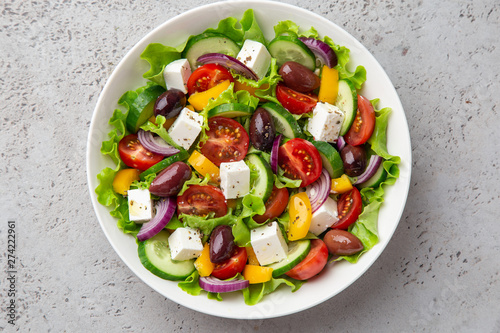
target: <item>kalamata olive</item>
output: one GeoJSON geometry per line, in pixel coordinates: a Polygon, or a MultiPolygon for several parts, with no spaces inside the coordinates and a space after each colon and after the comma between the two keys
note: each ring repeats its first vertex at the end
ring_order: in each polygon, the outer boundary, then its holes
{"type": "Polygon", "coordinates": [[[345,174],[349,176],[354,177],[361,175],[364,171],[366,167],[366,155],[364,150],[362,146],[356,146],[346,145],[341,151],[341,156],[344,166],[344,170],[345,174]]]}
{"type": "Polygon", "coordinates": [[[268,111],[263,108],[258,108],[254,113],[251,119],[249,129],[249,134],[250,140],[253,146],[257,149],[264,151],[271,151],[273,143],[276,133],[274,123],[272,118],[268,111]]]}
{"type": "Polygon", "coordinates": [[[344,230],[336,229],[332,229],[326,233],[323,239],[327,247],[330,254],[337,255],[351,255],[363,250],[364,247],[360,240],[354,235],[344,230]]]}
{"type": "Polygon", "coordinates": [[[320,80],[318,76],[313,73],[310,69],[304,66],[299,63],[291,61],[287,61],[280,67],[279,73],[283,79],[286,86],[296,91],[301,92],[309,92],[319,87],[320,85],[320,80]]]}
{"type": "Polygon", "coordinates": [[[155,103],[154,108],[154,112],[155,116],[161,115],[168,119],[177,116],[180,112],[186,105],[186,96],[182,91],[177,89],[171,88],[158,97],[155,103]]]}
{"type": "Polygon", "coordinates": [[[212,232],[210,239],[210,261],[213,263],[221,263],[229,259],[232,255],[233,251],[235,247],[234,238],[231,227],[227,225],[218,225],[212,232]]]}
{"type": "Polygon", "coordinates": [[[177,195],[182,188],[183,185],[186,180],[190,179],[191,175],[191,169],[186,163],[178,161],[172,164],[165,169],[159,174],[155,178],[151,184],[149,190],[152,194],[163,197],[177,195]]]}

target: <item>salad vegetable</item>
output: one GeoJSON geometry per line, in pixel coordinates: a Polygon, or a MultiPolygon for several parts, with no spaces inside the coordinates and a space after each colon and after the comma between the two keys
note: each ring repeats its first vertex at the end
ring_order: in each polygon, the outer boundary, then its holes
{"type": "Polygon", "coordinates": [[[154,43],[147,46],[140,57],[152,66],[144,75],[147,85],[125,92],[118,102],[126,110],[116,109],[108,123],[113,127],[100,151],[114,161],[116,168],[106,168],[97,176],[101,184],[95,189],[99,203],[110,208],[110,214],[117,219],[118,228],[136,238],[139,258],[146,269],[161,278],[178,282],[180,288],[193,296],[205,291],[209,298],[221,300],[226,292],[241,291],[246,304],[253,305],[284,283],[294,292],[306,281],[329,267],[328,262],[344,260],[354,263],[377,243],[378,211],[384,200],[384,188],[394,183],[399,175],[399,157],[390,155],[386,146],[386,130],[390,109],[377,110],[378,99],[369,100],[359,92],[366,78],[366,70],[360,65],[353,72],[348,68],[349,50],[326,36],[320,36],[314,28],[304,31],[291,21],[281,21],[274,27],[275,39],[267,41],[250,8],[240,20],[232,17],[221,20],[218,26],[189,37],[182,46],[170,46],[154,43]]]}

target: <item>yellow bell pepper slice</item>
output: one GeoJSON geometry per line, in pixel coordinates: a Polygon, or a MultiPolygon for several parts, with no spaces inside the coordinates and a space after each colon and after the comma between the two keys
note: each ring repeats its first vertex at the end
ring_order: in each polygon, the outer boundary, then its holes
{"type": "Polygon", "coordinates": [[[186,105],[186,109],[187,108],[192,111],[195,111],[194,107],[191,105],[186,105]]]}
{"type": "Polygon", "coordinates": [[[198,272],[200,276],[209,276],[212,272],[213,271],[215,266],[210,260],[209,247],[209,243],[207,242],[204,246],[204,247],[201,254],[196,260],[194,264],[194,265],[198,272]]]}
{"type": "Polygon", "coordinates": [[[249,246],[247,247],[245,247],[247,253],[248,263],[250,265],[260,266],[260,264],[253,249],[253,247],[249,246]]]}
{"type": "Polygon", "coordinates": [[[289,214],[290,220],[288,234],[288,239],[291,241],[298,240],[303,238],[307,235],[311,223],[312,215],[312,210],[309,198],[305,192],[301,192],[294,195],[290,197],[289,204],[289,214]]]}
{"type": "Polygon", "coordinates": [[[339,178],[332,179],[331,191],[339,194],[344,193],[350,191],[353,187],[347,175],[344,174],[339,178]]]}
{"type": "Polygon", "coordinates": [[[211,99],[215,99],[224,91],[230,86],[230,80],[225,80],[219,84],[205,91],[192,94],[188,99],[188,102],[196,109],[194,110],[200,111],[204,109],[207,105],[211,99]]]}
{"type": "Polygon", "coordinates": [[[212,162],[198,151],[194,150],[190,157],[189,156],[188,162],[192,167],[204,177],[204,176],[209,173],[211,181],[218,184],[220,181],[220,169],[212,162]]]}
{"type": "Polygon", "coordinates": [[[127,192],[130,188],[132,182],[136,180],[140,180],[140,175],[141,171],[134,169],[123,169],[118,171],[113,180],[112,186],[115,192],[123,195],[127,195],[127,192]]]}
{"type": "Polygon", "coordinates": [[[273,269],[269,267],[258,266],[254,265],[246,265],[243,271],[243,275],[246,281],[247,280],[248,280],[250,284],[254,284],[266,282],[271,280],[272,276],[272,273],[273,269]]]}
{"type": "Polygon", "coordinates": [[[320,102],[326,102],[330,104],[334,105],[336,101],[338,93],[338,81],[339,79],[337,70],[324,65],[322,71],[320,86],[318,97],[320,102]]]}

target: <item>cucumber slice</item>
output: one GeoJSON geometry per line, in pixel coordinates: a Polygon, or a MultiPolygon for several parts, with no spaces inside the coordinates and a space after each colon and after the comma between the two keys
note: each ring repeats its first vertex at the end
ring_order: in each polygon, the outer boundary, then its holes
{"type": "Polygon", "coordinates": [[[197,59],[201,56],[208,53],[222,53],[234,57],[236,57],[240,50],[240,47],[232,40],[223,34],[212,32],[206,32],[189,39],[182,53],[182,57],[187,59],[189,62],[193,72],[198,66],[197,59]]]}
{"type": "Polygon", "coordinates": [[[338,95],[336,100],[335,105],[344,112],[344,118],[341,130],[339,135],[345,135],[348,131],[355,119],[358,106],[357,103],[357,92],[354,86],[350,81],[346,80],[339,80],[338,87],[338,95]]]}
{"type": "Polygon", "coordinates": [[[305,240],[293,241],[288,244],[288,253],[286,258],[280,262],[268,265],[267,267],[273,268],[272,274],[273,278],[279,277],[290,270],[298,264],[306,257],[309,252],[311,247],[310,240],[306,239],[305,240]]]}
{"type": "Polygon", "coordinates": [[[320,154],[322,160],[323,166],[328,172],[331,178],[337,178],[341,176],[344,172],[343,162],[338,151],[332,146],[329,143],[321,141],[315,141],[311,140],[312,143],[316,148],[320,154]]]}
{"type": "Polygon", "coordinates": [[[280,104],[269,102],[261,106],[268,111],[273,119],[276,130],[280,133],[289,138],[302,137],[302,132],[297,122],[291,113],[284,108],[280,104]]]}
{"type": "Polygon", "coordinates": [[[287,61],[294,61],[299,63],[314,71],[316,67],[316,58],[313,52],[301,41],[295,37],[289,36],[278,36],[269,43],[268,49],[272,57],[276,58],[278,66],[281,67],[281,65],[287,61]]]}
{"type": "Polygon", "coordinates": [[[142,125],[150,118],[154,115],[154,105],[157,99],[161,94],[165,92],[164,88],[158,85],[154,85],[145,89],[145,90],[141,92],[129,107],[129,109],[126,121],[126,126],[128,130],[132,133],[136,133],[141,125],[142,125]]]}
{"type": "Polygon", "coordinates": [[[175,162],[180,161],[182,161],[188,158],[189,156],[188,152],[185,150],[181,150],[180,152],[174,155],[167,157],[161,161],[157,163],[148,169],[144,171],[140,174],[140,179],[143,180],[150,174],[157,174],[164,169],[175,162]]]}
{"type": "Polygon", "coordinates": [[[262,198],[264,202],[268,199],[271,194],[273,188],[274,180],[273,174],[270,166],[262,157],[256,154],[250,154],[245,158],[247,162],[252,165],[251,170],[258,172],[258,176],[254,183],[251,187],[250,193],[262,198]]]}
{"type": "Polygon", "coordinates": [[[214,116],[221,116],[231,118],[242,116],[248,116],[253,114],[254,109],[248,105],[237,103],[229,103],[227,104],[223,104],[216,107],[208,111],[207,115],[209,119],[214,116]]]}
{"type": "Polygon", "coordinates": [[[373,176],[365,182],[360,184],[357,184],[357,187],[362,188],[373,187],[377,187],[386,179],[387,175],[387,173],[383,166],[383,160],[382,162],[377,170],[373,176]]]}
{"type": "Polygon", "coordinates": [[[193,273],[195,269],[194,263],[195,259],[182,261],[173,261],[171,258],[171,253],[168,244],[168,239],[169,235],[167,231],[160,231],[157,235],[143,242],[139,242],[138,250],[138,254],[142,264],[152,273],[164,279],[171,280],[183,280],[193,273]]]}

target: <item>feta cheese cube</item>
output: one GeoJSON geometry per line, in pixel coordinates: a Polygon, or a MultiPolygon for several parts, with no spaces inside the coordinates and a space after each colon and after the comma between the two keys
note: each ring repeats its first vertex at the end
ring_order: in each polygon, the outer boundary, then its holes
{"type": "Polygon", "coordinates": [[[287,257],[288,247],[279,227],[277,222],[275,221],[253,230],[251,232],[251,244],[254,250],[260,265],[266,265],[283,260],[287,257]]]}
{"type": "Polygon", "coordinates": [[[321,206],[313,213],[309,230],[312,233],[317,236],[323,232],[330,227],[339,220],[338,215],[337,206],[337,202],[331,198],[329,196],[322,206],[321,206]]]}
{"type": "Polygon", "coordinates": [[[187,59],[178,59],[168,64],[165,68],[163,74],[167,89],[174,88],[183,91],[186,95],[187,91],[187,82],[191,73],[191,68],[189,63],[187,59]]]}
{"type": "Polygon", "coordinates": [[[236,58],[244,64],[254,72],[260,79],[264,77],[268,70],[271,63],[271,56],[268,50],[262,43],[255,41],[247,39],[244,43],[241,49],[236,58]]]}
{"type": "Polygon", "coordinates": [[[127,192],[128,197],[129,213],[129,219],[134,222],[141,223],[151,220],[153,216],[152,202],[150,192],[148,189],[140,190],[142,189],[132,189],[127,192]]]}
{"type": "Polygon", "coordinates": [[[223,192],[226,199],[234,199],[242,197],[248,193],[250,189],[250,170],[244,161],[238,161],[236,162],[223,162],[220,166],[220,170],[221,188],[223,192]]]}
{"type": "Polygon", "coordinates": [[[185,149],[189,149],[196,139],[201,131],[203,122],[203,116],[196,112],[192,111],[185,107],[180,113],[177,118],[169,129],[168,132],[173,141],[185,149]]]}
{"type": "Polygon", "coordinates": [[[313,111],[313,116],[308,120],[307,131],[313,135],[315,141],[319,141],[334,142],[338,138],[344,118],[344,113],[337,107],[325,102],[318,102],[313,111]]]}
{"type": "Polygon", "coordinates": [[[189,228],[178,228],[169,236],[168,241],[170,249],[172,259],[177,261],[188,260],[196,258],[202,253],[203,247],[201,240],[201,233],[196,229],[189,228]]]}

